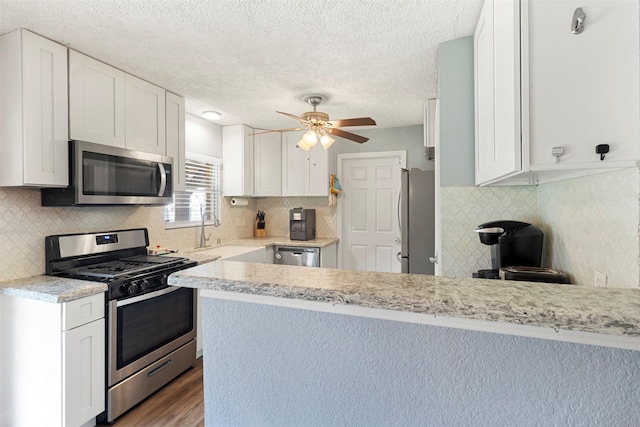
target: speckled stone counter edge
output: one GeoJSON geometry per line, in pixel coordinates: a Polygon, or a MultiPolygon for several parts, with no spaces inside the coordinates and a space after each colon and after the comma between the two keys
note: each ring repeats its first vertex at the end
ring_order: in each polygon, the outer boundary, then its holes
{"type": "Polygon", "coordinates": [[[100,293],[106,292],[108,288],[106,284],[65,278],[42,275],[3,282],[0,282],[0,294],[19,297],[53,303],[61,303],[68,302],[100,293]]]}
{"type": "Polygon", "coordinates": [[[640,289],[608,289],[579,286],[414,275],[323,269],[223,261],[217,261],[172,274],[169,280],[170,285],[207,289],[237,294],[263,296],[290,300],[320,302],[336,306],[350,306],[390,311],[398,314],[413,313],[467,320],[467,324],[480,321],[545,328],[550,332],[562,330],[598,334],[604,336],[617,336],[633,343],[622,347],[640,349],[640,289]]]}

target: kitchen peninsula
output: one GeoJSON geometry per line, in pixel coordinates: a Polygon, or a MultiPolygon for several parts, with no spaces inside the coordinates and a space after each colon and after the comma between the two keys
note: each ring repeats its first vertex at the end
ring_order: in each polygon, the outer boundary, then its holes
{"type": "Polygon", "coordinates": [[[638,377],[640,373],[640,291],[633,289],[603,289],[578,286],[351,271],[217,261],[170,275],[170,285],[202,288],[205,378],[205,420],[208,425],[492,425],[588,424],[629,425],[640,419],[638,377]]]}

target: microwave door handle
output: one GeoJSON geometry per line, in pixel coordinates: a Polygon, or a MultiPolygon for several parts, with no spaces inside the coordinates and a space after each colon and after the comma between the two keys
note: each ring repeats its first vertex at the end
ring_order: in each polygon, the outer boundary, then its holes
{"type": "Polygon", "coordinates": [[[161,163],[157,163],[160,173],[160,186],[158,196],[162,197],[164,193],[166,188],[166,172],[163,164],[161,163]]]}

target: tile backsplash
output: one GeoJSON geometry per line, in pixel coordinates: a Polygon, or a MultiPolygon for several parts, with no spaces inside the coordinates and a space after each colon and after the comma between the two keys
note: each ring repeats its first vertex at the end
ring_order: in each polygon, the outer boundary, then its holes
{"type": "Polygon", "coordinates": [[[446,276],[471,277],[472,273],[478,270],[491,268],[490,247],[481,243],[478,236],[474,231],[480,224],[495,220],[517,220],[533,223],[537,223],[537,196],[535,187],[441,187],[441,214],[442,252],[439,256],[442,268],[442,274],[446,276]]]}
{"type": "Polygon", "coordinates": [[[545,232],[544,265],[569,274],[574,284],[594,285],[594,269],[608,275],[608,287],[638,287],[640,282],[639,254],[640,250],[639,226],[640,222],[640,171],[637,167],[529,187],[445,187],[441,189],[442,251],[441,258],[443,275],[469,277],[474,271],[491,266],[489,247],[480,243],[478,236],[472,231],[480,224],[488,220],[510,219],[534,223],[545,232]]]}
{"type": "MultiPolygon", "coordinates": [[[[443,275],[469,278],[473,271],[491,266],[489,246],[481,244],[474,230],[480,223],[501,219],[513,219],[534,223],[545,231],[545,266],[569,273],[574,283],[593,285],[594,269],[608,275],[608,287],[638,287],[640,280],[639,254],[640,250],[640,169],[632,168],[531,187],[445,187],[441,188],[442,246],[441,260],[443,275]]],[[[0,281],[43,274],[45,270],[44,259],[44,237],[48,235],[144,227],[148,228],[152,246],[160,245],[183,250],[197,246],[199,239],[199,228],[165,230],[162,207],[79,207],[57,208],[40,206],[40,191],[36,189],[0,188],[0,238],[3,254],[0,260],[0,281]]],[[[287,236],[289,209],[300,206],[317,209],[317,237],[337,237],[337,212],[328,206],[326,197],[251,198],[247,207],[231,207],[230,199],[225,197],[222,204],[222,224],[219,228],[205,227],[214,244],[217,237],[225,241],[252,236],[256,211],[261,208],[266,214],[268,236],[287,236]]]]}
{"type": "MultiPolygon", "coordinates": [[[[145,227],[149,229],[150,247],[158,245],[180,250],[192,248],[199,244],[200,229],[196,227],[165,230],[162,207],[114,206],[79,207],[40,207],[40,191],[36,189],[14,188],[0,188],[0,238],[2,253],[0,260],[0,281],[39,275],[45,273],[45,260],[44,237],[49,235],[113,230],[145,227]]],[[[269,236],[288,236],[288,212],[290,208],[302,206],[317,209],[317,236],[322,237],[335,237],[337,233],[335,210],[327,209],[328,199],[323,197],[297,198],[273,198],[249,199],[249,204],[243,207],[231,206],[230,198],[225,197],[222,204],[221,227],[206,226],[206,234],[210,236],[209,244],[214,244],[219,237],[223,242],[253,236],[253,226],[257,208],[266,211],[267,231],[269,236]]]]}

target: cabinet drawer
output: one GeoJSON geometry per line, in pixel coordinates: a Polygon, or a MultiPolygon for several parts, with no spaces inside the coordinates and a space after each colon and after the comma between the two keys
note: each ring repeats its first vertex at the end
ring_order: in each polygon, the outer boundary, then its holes
{"type": "Polygon", "coordinates": [[[103,292],[95,295],[68,302],[62,304],[62,330],[66,331],[88,323],[104,317],[105,296],[103,292]]]}

